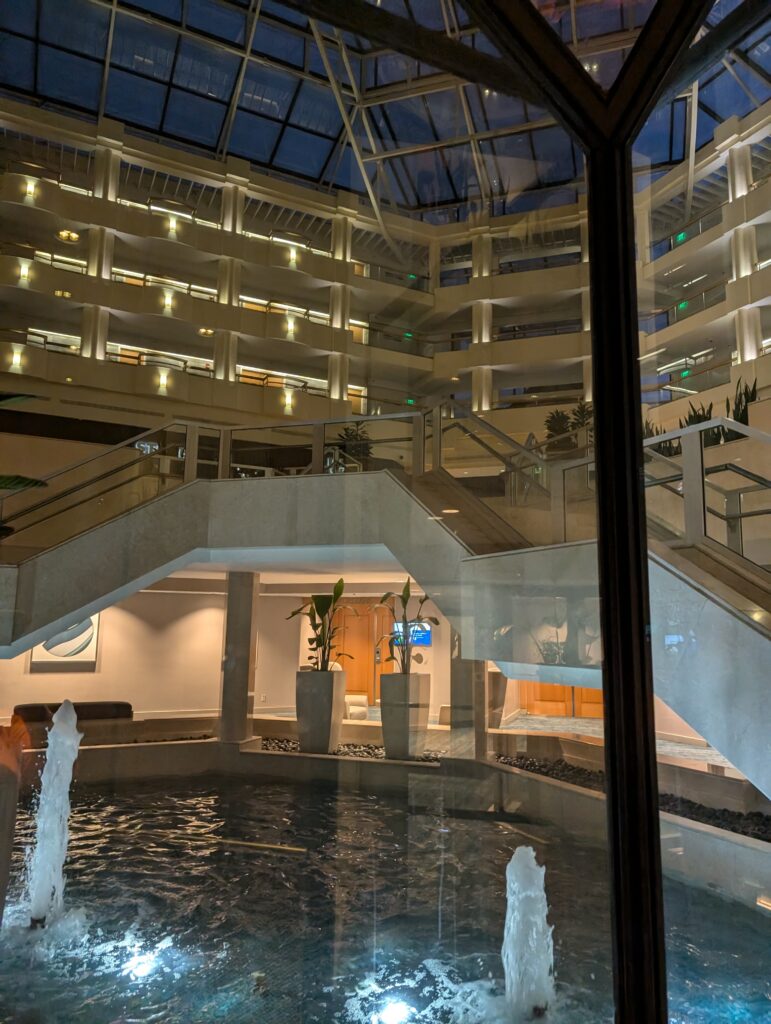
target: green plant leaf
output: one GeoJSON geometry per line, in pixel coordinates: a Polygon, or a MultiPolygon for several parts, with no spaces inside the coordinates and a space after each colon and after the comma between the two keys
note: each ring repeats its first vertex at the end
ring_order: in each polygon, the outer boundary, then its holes
{"type": "Polygon", "coordinates": [[[344,591],[344,579],[340,578],[335,585],[333,591],[333,603],[336,604],[340,599],[344,591]]]}

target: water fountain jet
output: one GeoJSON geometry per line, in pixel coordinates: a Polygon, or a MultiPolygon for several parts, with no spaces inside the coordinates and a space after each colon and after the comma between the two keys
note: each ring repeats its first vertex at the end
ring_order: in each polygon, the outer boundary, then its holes
{"type": "Polygon", "coordinates": [[[507,890],[507,908],[501,954],[504,969],[506,1005],[513,1021],[543,1018],[554,999],[552,927],[547,923],[548,908],[544,886],[545,868],[537,864],[534,849],[522,845],[515,852],[507,866],[506,874],[507,890]]]}
{"type": "Polygon", "coordinates": [[[82,735],[77,729],[77,717],[73,704],[66,699],[53,716],[53,725],[49,732],[45,766],[42,774],[40,798],[37,813],[35,845],[29,861],[28,878],[28,891],[30,911],[30,928],[44,928],[48,914],[61,910],[63,902],[64,880],[63,870],[69,836],[68,823],[70,808],[69,789],[82,735]]]}

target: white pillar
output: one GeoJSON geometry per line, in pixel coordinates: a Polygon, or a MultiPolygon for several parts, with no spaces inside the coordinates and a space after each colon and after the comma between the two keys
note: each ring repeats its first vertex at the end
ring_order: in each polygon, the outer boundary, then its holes
{"type": "Polygon", "coordinates": [[[240,262],[228,257],[223,257],[219,260],[217,284],[217,299],[219,303],[236,306],[239,304],[241,269],[240,262]]]}
{"type": "Polygon", "coordinates": [[[84,306],[82,312],[81,347],[81,355],[87,358],[103,360],[105,359],[109,325],[109,310],[99,306],[84,306]]]}
{"type": "Polygon", "coordinates": [[[477,412],[490,410],[492,406],[493,390],[493,372],[490,366],[477,366],[472,368],[471,382],[472,388],[472,411],[477,412]]]}
{"type": "Polygon", "coordinates": [[[236,380],[237,372],[237,354],[238,342],[237,335],[230,331],[217,331],[214,340],[214,379],[232,382],[236,380]]]}
{"type": "Polygon", "coordinates": [[[89,230],[87,268],[88,274],[109,281],[111,277],[114,249],[114,232],[102,226],[94,225],[89,230]]]}
{"type": "Polygon", "coordinates": [[[347,261],[351,260],[352,250],[352,222],[350,218],[344,215],[336,215],[332,221],[332,255],[335,259],[339,259],[347,261]]]}
{"type": "Polygon", "coordinates": [[[330,399],[343,401],[348,400],[349,357],[342,353],[330,353],[328,359],[328,387],[330,399]]]}
{"type": "Polygon", "coordinates": [[[490,276],[492,272],[492,237],[488,234],[477,234],[472,237],[472,277],[483,277],[490,276]]]}
{"type": "MultiPolygon", "coordinates": [[[[644,207],[638,207],[635,212],[636,245],[637,249],[637,261],[644,265],[650,262],[651,254],[651,231],[650,208],[646,206],[644,207]]],[[[588,243],[586,247],[587,259],[588,257],[588,243]]],[[[584,248],[582,243],[582,258],[584,248]]]]}
{"type": "Polygon", "coordinates": [[[727,155],[727,164],[729,195],[729,199],[733,201],[747,194],[753,182],[751,150],[749,145],[737,144],[730,148],[727,155]]]}
{"type": "Polygon", "coordinates": [[[259,575],[251,572],[229,572],[228,579],[225,641],[223,665],[220,728],[220,739],[225,742],[243,742],[251,737],[250,715],[253,709],[254,694],[253,690],[256,662],[256,623],[257,599],[259,592],[259,575]]]}
{"type": "Polygon", "coordinates": [[[117,200],[119,192],[121,153],[119,149],[106,146],[96,148],[94,163],[93,191],[95,197],[113,201],[117,200]]]}
{"type": "Polygon", "coordinates": [[[760,307],[754,306],[737,309],[734,320],[734,325],[737,349],[740,363],[745,363],[758,358],[762,353],[762,335],[761,312],[760,307]]]}
{"type": "Polygon", "coordinates": [[[229,183],[223,187],[221,217],[223,230],[232,233],[240,234],[243,229],[243,218],[245,203],[245,191],[240,185],[229,183]]]}
{"type": "Polygon", "coordinates": [[[583,394],[584,401],[591,404],[593,400],[592,367],[591,357],[585,357],[582,361],[582,372],[583,394]]]}
{"type": "Polygon", "coordinates": [[[486,300],[479,300],[472,305],[472,343],[490,343],[492,334],[492,303],[486,300]]]}
{"type": "Polygon", "coordinates": [[[330,284],[329,310],[330,312],[330,325],[335,328],[348,329],[350,320],[350,309],[351,291],[348,285],[337,283],[330,284]]]}
{"type": "Polygon", "coordinates": [[[734,279],[739,279],[748,276],[754,272],[757,266],[758,258],[756,229],[754,225],[744,225],[736,228],[733,232],[731,238],[731,250],[733,273],[734,279]]]}

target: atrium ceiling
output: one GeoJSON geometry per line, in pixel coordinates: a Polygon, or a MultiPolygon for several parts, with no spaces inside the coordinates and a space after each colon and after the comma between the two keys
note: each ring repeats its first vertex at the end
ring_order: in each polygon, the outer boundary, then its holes
{"type": "MultiPolygon", "coordinates": [[[[571,202],[583,188],[583,157],[566,132],[538,104],[474,84],[300,13],[297,4],[255,0],[16,0],[0,5],[0,89],[12,97],[92,120],[105,116],[123,123],[130,132],[220,157],[239,156],[261,170],[333,192],[340,189],[367,195],[373,205],[439,223],[463,220],[482,207],[496,215],[571,202]]],[[[654,0],[532,0],[601,86],[609,89],[654,4],[654,0]]],[[[767,21],[700,78],[697,99],[696,147],[707,144],[720,122],[734,114],[743,116],[771,97],[771,23],[767,21]]],[[[646,180],[686,157],[689,91],[662,104],[651,116],[638,141],[634,157],[646,180]]],[[[445,34],[481,54],[498,57],[494,44],[472,24],[460,0],[370,0],[371,4],[418,25],[445,34]]],[[[702,35],[738,6],[740,0],[717,0],[702,35]]]]}

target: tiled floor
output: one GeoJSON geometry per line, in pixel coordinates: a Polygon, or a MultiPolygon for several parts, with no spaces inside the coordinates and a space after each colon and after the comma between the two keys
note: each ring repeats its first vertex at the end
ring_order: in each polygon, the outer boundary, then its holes
{"type": "MultiPolygon", "coordinates": [[[[575,734],[602,738],[603,734],[603,722],[599,719],[588,719],[553,716],[543,716],[523,715],[509,720],[504,728],[534,732],[570,732],[575,734]]],[[[657,753],[661,757],[689,760],[726,767],[733,767],[715,748],[661,739],[657,739],[657,753]]]]}

